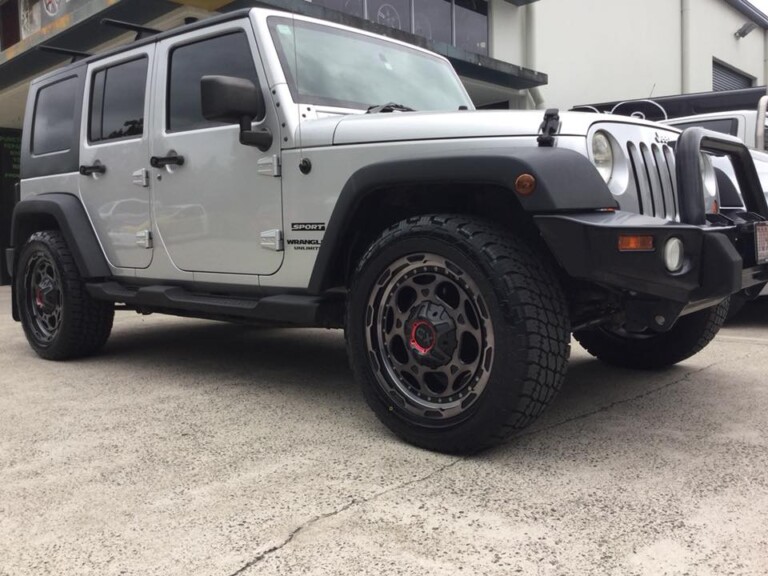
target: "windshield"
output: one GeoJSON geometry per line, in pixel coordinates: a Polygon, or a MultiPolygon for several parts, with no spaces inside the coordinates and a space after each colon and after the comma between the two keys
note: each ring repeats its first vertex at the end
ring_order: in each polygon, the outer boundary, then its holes
{"type": "Polygon", "coordinates": [[[268,24],[294,101],[298,103],[361,109],[392,102],[418,110],[456,110],[461,106],[473,107],[451,66],[442,59],[415,49],[350,31],[289,18],[269,17],[268,24]]]}

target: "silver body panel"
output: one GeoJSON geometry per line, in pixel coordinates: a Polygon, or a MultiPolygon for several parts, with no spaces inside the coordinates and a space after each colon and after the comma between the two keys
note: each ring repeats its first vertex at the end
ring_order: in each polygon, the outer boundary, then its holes
{"type": "MultiPolygon", "coordinates": [[[[214,127],[180,132],[169,132],[166,120],[168,85],[168,56],[175,47],[232,32],[244,32],[250,43],[259,80],[266,78],[257,50],[252,27],[248,20],[240,20],[177,36],[159,43],[157,47],[158,61],[154,76],[156,113],[152,120],[151,156],[164,156],[175,153],[184,157],[185,165],[152,168],[154,207],[158,242],[178,269],[198,273],[257,275],[274,273],[282,263],[283,253],[260,249],[260,233],[264,230],[282,228],[281,187],[279,179],[259,172],[259,159],[273,155],[279,149],[280,131],[274,106],[269,106],[265,119],[253,127],[269,126],[275,135],[274,151],[261,152],[256,148],[241,145],[238,140],[239,127],[235,125],[214,127]]],[[[265,81],[261,91],[269,91],[265,81]]]]}
{"type": "Polygon", "coordinates": [[[103,246],[108,263],[115,268],[136,269],[147,268],[152,261],[153,249],[137,244],[137,234],[152,232],[151,211],[151,183],[147,177],[147,186],[134,184],[135,173],[146,168],[149,160],[149,126],[152,113],[152,93],[151,72],[154,62],[155,45],[150,45],[90,64],[87,71],[80,138],[80,165],[102,164],[106,169],[106,173],[79,177],[79,194],[86,211],[103,246]],[[89,112],[94,74],[103,69],[140,58],[147,58],[148,70],[145,88],[144,129],[142,136],[94,143],[89,143],[89,112]]]}
{"type": "MultiPolygon", "coordinates": [[[[328,224],[344,185],[359,168],[382,162],[463,155],[514,154],[516,149],[534,147],[543,115],[540,111],[465,111],[362,114],[360,110],[324,107],[294,101],[267,26],[267,17],[286,14],[254,8],[248,17],[200,29],[162,40],[155,46],[150,76],[143,138],[100,146],[87,146],[87,120],[83,120],[82,160],[99,160],[116,166],[102,178],[69,175],[23,181],[22,196],[56,190],[80,194],[115,275],[159,282],[188,281],[300,289],[308,286],[324,233],[322,229],[302,228],[301,223],[328,224]],[[269,127],[275,138],[271,149],[265,152],[238,143],[238,126],[223,126],[173,133],[166,130],[168,55],[173,47],[235,30],[246,32],[267,108],[266,116],[256,127],[269,127]],[[122,201],[136,209],[148,207],[143,221],[123,225],[116,216],[122,201]],[[165,156],[172,152],[185,157],[184,166],[150,168],[149,156],[165,156]],[[152,248],[147,248],[147,237],[130,239],[119,233],[130,228],[135,232],[152,231],[152,248]],[[313,168],[307,175],[298,170],[302,159],[310,160],[313,168]],[[141,183],[141,170],[146,168],[149,179],[145,188],[141,183]]],[[[588,138],[605,118],[604,114],[563,113],[556,145],[589,157],[588,138]]],[[[654,132],[665,129],[656,124],[630,118],[613,118],[605,126],[622,141],[653,138],[654,132]]],[[[621,204],[630,196],[614,186],[612,190],[621,204]]],[[[115,61],[129,57],[128,52],[112,57],[115,61]]],[[[106,65],[106,60],[91,65],[93,69],[106,65]]],[[[88,116],[87,97],[82,118],[88,116]]],[[[329,27],[345,27],[322,21],[329,27]]]]}

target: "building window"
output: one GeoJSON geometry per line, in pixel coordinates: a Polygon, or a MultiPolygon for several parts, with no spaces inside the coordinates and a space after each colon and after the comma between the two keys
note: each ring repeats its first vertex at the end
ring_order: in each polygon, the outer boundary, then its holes
{"type": "Polygon", "coordinates": [[[414,34],[433,40],[449,44],[453,44],[452,26],[452,4],[451,0],[414,0],[414,34]]]}
{"type": "Polygon", "coordinates": [[[433,40],[450,44],[471,52],[488,55],[488,4],[486,0],[311,0],[316,4],[375,22],[396,29],[412,33],[433,40]]]}
{"type": "Polygon", "coordinates": [[[471,52],[483,54],[488,54],[488,3],[483,0],[455,0],[455,42],[456,46],[471,52]]]}
{"type": "Polygon", "coordinates": [[[19,17],[19,11],[18,0],[10,0],[0,4],[0,50],[4,50],[19,42],[20,38],[19,17]]]}

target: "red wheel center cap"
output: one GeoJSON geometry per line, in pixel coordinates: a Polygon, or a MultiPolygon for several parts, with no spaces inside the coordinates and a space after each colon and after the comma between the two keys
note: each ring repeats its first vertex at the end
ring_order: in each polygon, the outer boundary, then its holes
{"type": "Polygon", "coordinates": [[[436,341],[436,331],[432,324],[424,320],[418,320],[411,326],[410,343],[411,347],[418,353],[422,355],[426,355],[434,348],[436,341]]]}
{"type": "Polygon", "coordinates": [[[39,308],[43,308],[45,304],[44,303],[43,294],[41,289],[39,288],[38,287],[35,291],[35,302],[37,307],[39,308]]]}

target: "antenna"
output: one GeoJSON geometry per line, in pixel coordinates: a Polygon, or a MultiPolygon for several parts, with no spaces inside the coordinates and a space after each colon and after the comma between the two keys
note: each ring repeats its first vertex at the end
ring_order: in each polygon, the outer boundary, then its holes
{"type": "Polygon", "coordinates": [[[100,22],[101,25],[109,26],[115,28],[136,32],[136,36],[134,42],[158,34],[162,31],[159,30],[132,23],[108,18],[104,18],[100,22]]]}

